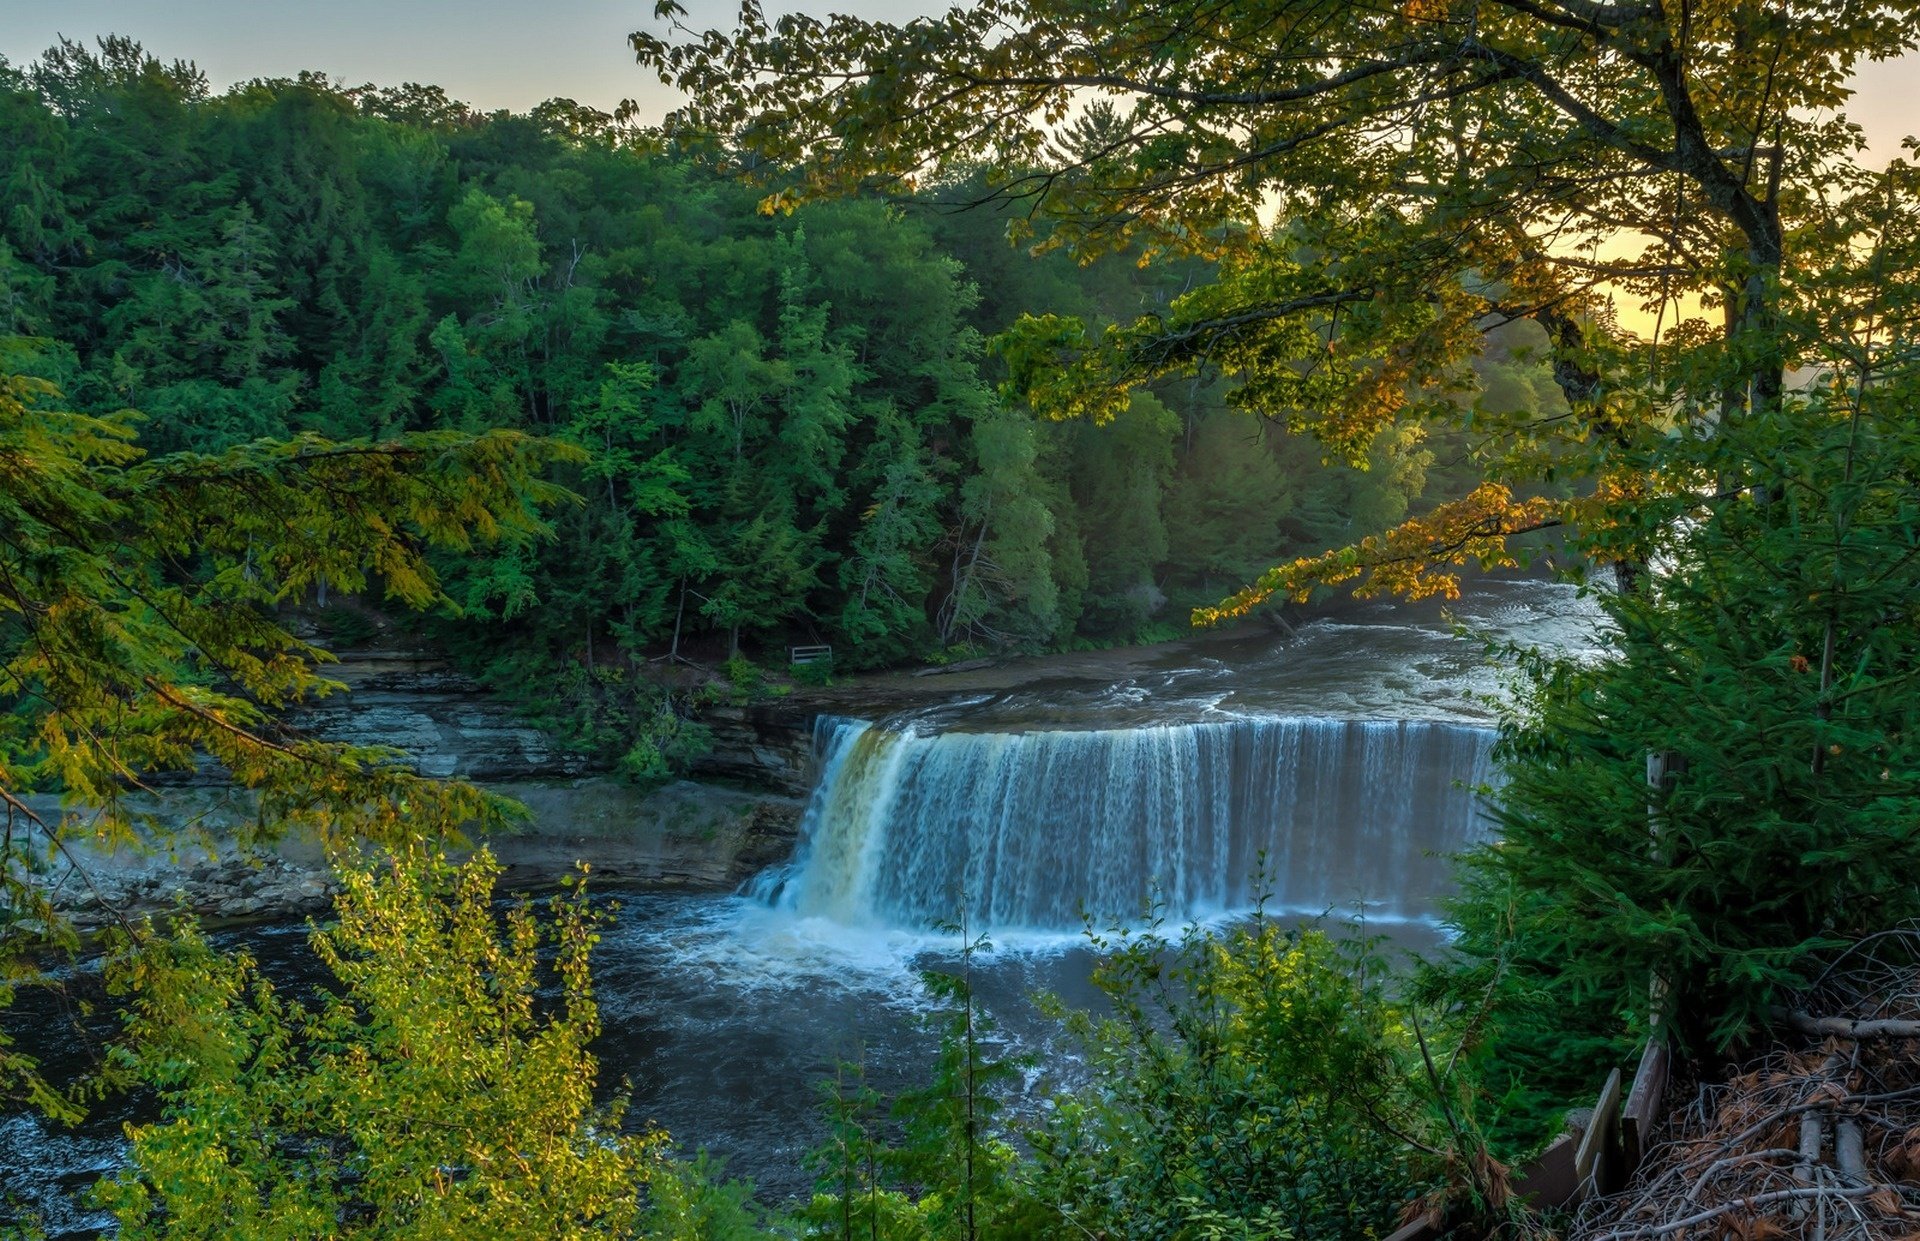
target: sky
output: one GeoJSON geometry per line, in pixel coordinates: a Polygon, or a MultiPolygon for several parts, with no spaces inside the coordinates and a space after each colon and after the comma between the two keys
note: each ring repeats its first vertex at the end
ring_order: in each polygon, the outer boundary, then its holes
{"type": "MultiPolygon", "coordinates": [[[[520,112],[548,98],[561,97],[609,110],[624,97],[639,100],[644,118],[657,120],[674,98],[634,62],[625,37],[635,29],[659,29],[649,0],[273,0],[0,0],[0,55],[17,64],[33,60],[60,35],[86,39],[111,32],[133,36],[161,59],[191,59],[201,66],[216,89],[253,77],[285,77],[306,69],[321,70],[349,84],[418,82],[439,85],[454,97],[486,110],[506,108],[520,112]]],[[[1864,68],[1853,112],[1880,158],[1894,154],[1903,135],[1920,132],[1920,56],[1864,68]]],[[[903,18],[944,5],[944,0],[826,0],[799,6],[766,0],[769,11],[797,7],[903,18]]],[[[730,26],[737,0],[683,0],[696,27],[730,26]]]]}

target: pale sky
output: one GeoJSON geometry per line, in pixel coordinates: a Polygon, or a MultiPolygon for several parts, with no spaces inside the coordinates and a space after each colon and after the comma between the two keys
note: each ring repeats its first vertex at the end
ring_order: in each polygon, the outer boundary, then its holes
{"type": "MultiPolygon", "coordinates": [[[[565,97],[608,110],[622,98],[637,98],[647,119],[658,119],[673,98],[634,63],[625,38],[633,29],[656,28],[652,0],[63,0],[0,0],[0,54],[18,65],[33,60],[61,34],[88,40],[106,32],[133,36],[162,59],[190,59],[201,65],[217,90],[250,77],[287,77],[306,69],[321,70],[350,84],[433,83],[482,110],[505,108],[522,111],[547,98],[565,97]]],[[[1881,158],[1897,150],[1900,137],[1920,131],[1920,59],[1913,58],[1865,68],[1853,112],[1881,158]]],[[[902,18],[945,5],[942,0],[827,0],[795,5],[769,0],[770,11],[798,7],[902,18]]],[[[687,0],[693,25],[731,27],[736,0],[687,0]]]]}

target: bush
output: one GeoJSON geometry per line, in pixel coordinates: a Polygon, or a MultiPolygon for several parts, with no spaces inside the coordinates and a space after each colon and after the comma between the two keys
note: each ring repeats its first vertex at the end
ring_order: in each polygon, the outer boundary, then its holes
{"type": "Polygon", "coordinates": [[[1035,1153],[1022,1192],[1030,1235],[1062,1235],[1063,1217],[1074,1234],[1142,1238],[1230,1237],[1367,1238],[1391,1234],[1405,1206],[1437,1180],[1438,1168],[1405,1139],[1432,1128],[1409,1024],[1383,990],[1384,969],[1367,948],[1259,918],[1224,931],[1189,930],[1174,941],[1155,931],[1117,939],[1095,978],[1113,1008],[1111,1016],[1067,1015],[1094,1075],[1087,1087],[1060,1098],[1046,1123],[1027,1137],[1035,1153]]]}
{"type": "Polygon", "coordinates": [[[653,787],[678,777],[692,761],[712,750],[713,732],[706,724],[681,716],[668,699],[661,699],[652,714],[643,721],[641,729],[617,764],[620,774],[643,787],[653,787]]]}
{"type": "Polygon", "coordinates": [[[706,1165],[673,1162],[661,1131],[622,1135],[620,1110],[594,1104],[597,1063],[588,1048],[600,1029],[587,968],[596,919],[579,888],[553,899],[541,918],[526,901],[497,914],[493,886],[499,868],[485,852],[461,868],[417,847],[384,861],[343,871],[335,927],[314,930],[311,944],[336,981],[307,1005],[281,995],[241,956],[221,956],[190,926],[150,951],[124,956],[108,977],[132,1008],[127,1070],[158,1091],[163,1119],[130,1128],[130,1165],[100,1187],[99,1196],[129,1239],[367,1237],[631,1237],[642,1224],[657,1238],[759,1237],[743,1186],[715,1184],[706,1165]]]}
{"type": "Polygon", "coordinates": [[[790,664],[788,670],[791,679],[802,686],[823,687],[833,683],[835,670],[833,660],[829,658],[802,664],[790,664]]]}
{"type": "Polygon", "coordinates": [[[763,692],[766,687],[766,679],[764,671],[744,655],[737,653],[728,658],[722,666],[722,673],[733,692],[734,700],[738,702],[749,701],[763,692]]]}

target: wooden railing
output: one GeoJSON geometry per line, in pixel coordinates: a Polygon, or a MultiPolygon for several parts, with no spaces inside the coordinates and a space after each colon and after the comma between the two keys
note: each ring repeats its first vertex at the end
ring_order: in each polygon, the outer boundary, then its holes
{"type": "Polygon", "coordinates": [[[790,647],[790,665],[796,666],[824,662],[832,662],[833,654],[831,645],[806,645],[790,647]]]}

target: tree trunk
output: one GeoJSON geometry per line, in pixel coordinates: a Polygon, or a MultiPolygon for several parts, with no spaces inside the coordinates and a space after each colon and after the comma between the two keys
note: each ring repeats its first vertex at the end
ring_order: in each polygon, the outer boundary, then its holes
{"type": "MultiPolygon", "coordinates": [[[[1647,807],[1650,855],[1658,862],[1670,851],[1670,840],[1663,848],[1663,822],[1665,815],[1661,802],[1687,768],[1687,762],[1684,756],[1669,751],[1649,752],[1646,756],[1647,807]]],[[[1648,1011],[1649,1029],[1658,1029],[1665,1011],[1673,1006],[1669,999],[1671,980],[1657,970],[1649,980],[1648,1011]]],[[[1668,856],[1663,859],[1671,864],[1672,858],[1668,856]]]]}
{"type": "Polygon", "coordinates": [[[675,622],[670,650],[670,659],[676,661],[680,658],[679,650],[687,591],[686,581],[683,577],[679,583],[679,596],[675,622]]]}

